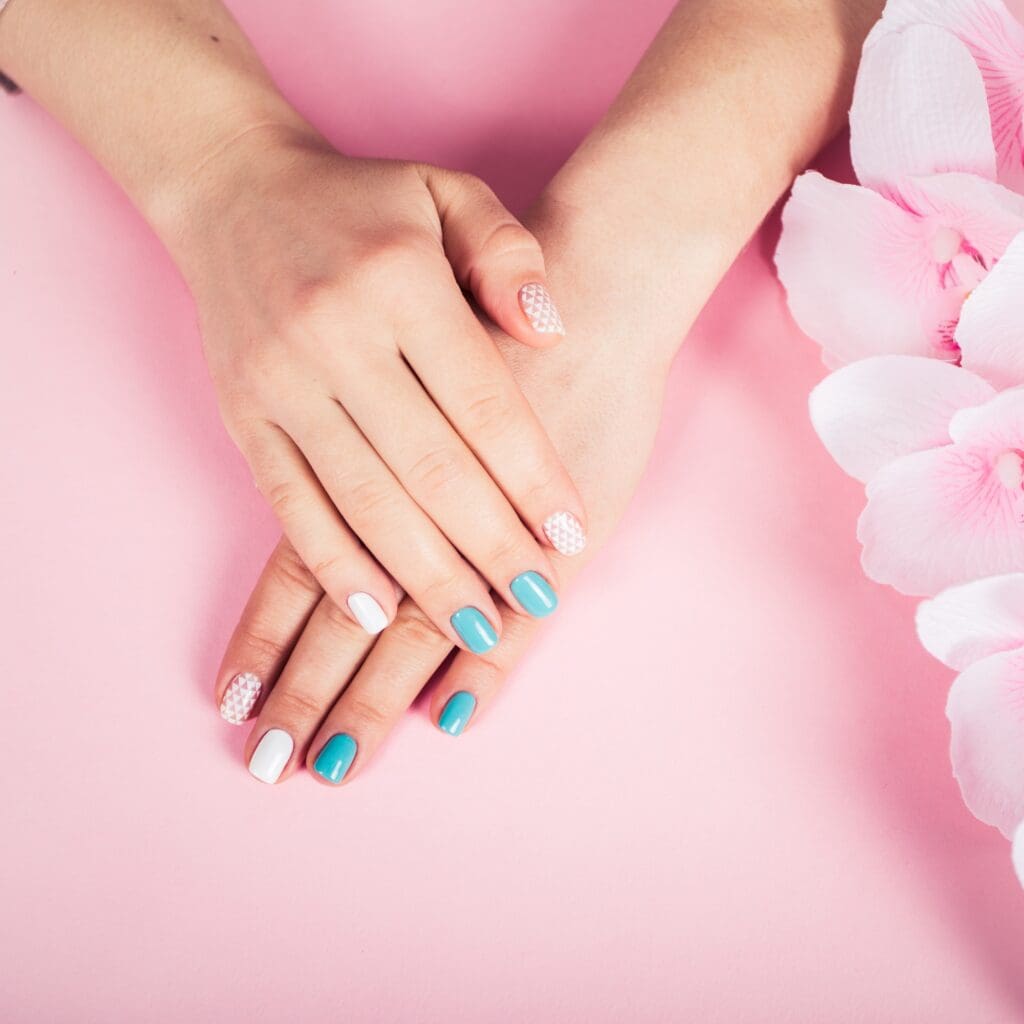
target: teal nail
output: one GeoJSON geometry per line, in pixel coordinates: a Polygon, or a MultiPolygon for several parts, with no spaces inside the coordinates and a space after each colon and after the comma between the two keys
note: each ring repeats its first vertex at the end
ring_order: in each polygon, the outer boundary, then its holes
{"type": "Polygon", "coordinates": [[[451,624],[472,653],[483,653],[494,647],[498,641],[497,633],[484,615],[476,607],[468,606],[457,611],[451,618],[451,624]]]}
{"type": "Polygon", "coordinates": [[[323,778],[331,783],[338,784],[344,779],[357,753],[357,742],[347,734],[337,734],[326,743],[314,763],[314,770],[323,778]]]}
{"type": "Polygon", "coordinates": [[[536,572],[527,571],[514,578],[510,584],[510,590],[518,602],[527,613],[536,618],[542,618],[552,613],[558,607],[558,597],[546,579],[536,572]]]}
{"type": "Polygon", "coordinates": [[[474,711],[477,703],[476,698],[470,693],[466,691],[459,691],[449,698],[439,718],[438,725],[442,731],[452,736],[459,736],[463,731],[474,711]]]}

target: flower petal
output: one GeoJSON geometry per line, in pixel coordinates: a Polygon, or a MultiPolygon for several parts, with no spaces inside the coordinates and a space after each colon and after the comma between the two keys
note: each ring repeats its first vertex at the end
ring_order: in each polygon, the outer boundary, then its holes
{"type": "Polygon", "coordinates": [[[1009,246],[994,268],[964,302],[955,336],[962,353],[962,365],[984,377],[998,387],[1011,387],[1024,384],[1024,233],[1021,233],[1009,246]]]}
{"type": "Polygon", "coordinates": [[[913,25],[925,24],[948,30],[966,45],[982,76],[990,114],[992,136],[997,156],[998,181],[1018,190],[1024,189],[1024,130],[1024,26],[1019,22],[1024,6],[1019,0],[1004,3],[1000,0],[890,0],[873,37],[913,25]]]}
{"type": "Polygon", "coordinates": [[[986,452],[968,446],[952,445],[909,455],[883,466],[867,485],[868,502],[858,522],[858,537],[863,547],[862,564],[868,577],[910,595],[931,596],[948,586],[983,577],[1024,570],[1024,527],[1020,523],[1016,494],[1004,485],[994,462],[986,452]]]}
{"type": "Polygon", "coordinates": [[[821,345],[832,363],[848,362],[871,355],[894,353],[930,355],[935,353],[921,313],[942,291],[936,274],[929,274],[930,259],[920,220],[870,190],[834,182],[812,171],[798,177],[783,213],[783,230],[776,253],[777,270],[787,293],[790,310],[801,329],[821,345]]]}
{"type": "Polygon", "coordinates": [[[959,671],[992,654],[1024,647],[1024,573],[1014,573],[977,580],[944,590],[936,598],[920,603],[916,618],[918,636],[926,650],[945,664],[959,671]]]}
{"type": "Polygon", "coordinates": [[[873,34],[865,45],[850,113],[852,159],[860,183],[899,201],[899,185],[904,178],[953,171],[968,172],[995,180],[996,158],[983,78],[968,48],[951,33],[928,25],[910,25],[902,30],[873,34]]]}
{"type": "MultiPolygon", "coordinates": [[[[1012,861],[1019,883],[1024,887],[1024,821],[1015,830],[1013,837],[1012,854],[1012,861]]],[[[1024,1],[1021,6],[1024,7],[1024,1]]]]}
{"type": "Polygon", "coordinates": [[[951,724],[951,755],[954,773],[967,806],[980,820],[997,827],[1009,838],[1024,818],[1024,650],[1018,649],[993,655],[975,663],[957,677],[949,693],[946,712],[951,724]]]}
{"type": "Polygon", "coordinates": [[[809,404],[812,423],[826,448],[843,470],[861,481],[868,481],[883,465],[913,452],[948,444],[950,419],[958,409],[983,404],[996,395],[994,389],[979,377],[949,363],[913,356],[881,356],[855,362],[830,375],[812,391],[809,404]]]}

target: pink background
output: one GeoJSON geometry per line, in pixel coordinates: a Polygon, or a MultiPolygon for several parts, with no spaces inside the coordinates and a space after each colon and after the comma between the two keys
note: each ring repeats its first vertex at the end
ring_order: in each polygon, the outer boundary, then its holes
{"type": "MultiPolygon", "coordinates": [[[[221,648],[277,531],[219,423],[186,291],[157,244],[102,172],[26,97],[0,105],[0,470],[3,720],[0,795],[0,1017],[5,1023],[117,1021],[602,1022],[1004,1022],[1024,1020],[1024,905],[1003,839],[967,815],[949,771],[943,704],[950,674],[915,646],[911,602],[860,577],[853,529],[862,494],[822,453],[805,418],[806,391],[823,374],[812,347],[791,325],[770,266],[774,219],[725,281],[676,364],[655,462],[617,540],[592,567],[484,726],[454,743],[414,711],[361,782],[334,795],[303,777],[275,790],[250,781],[239,758],[243,736],[218,720],[210,691],[221,648]],[[655,597],[642,627],[624,614],[646,594],[655,597]]],[[[346,149],[429,159],[480,172],[517,206],[530,197],[605,107],[671,4],[660,1],[562,0],[263,4],[234,4],[289,95],[346,149]]],[[[825,165],[842,174],[841,145],[825,165]]]]}

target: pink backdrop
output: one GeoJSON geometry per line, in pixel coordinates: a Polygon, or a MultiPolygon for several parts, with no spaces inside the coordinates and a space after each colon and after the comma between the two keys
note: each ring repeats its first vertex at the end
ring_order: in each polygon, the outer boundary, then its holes
{"type": "MultiPolygon", "coordinates": [[[[240,761],[242,734],[219,721],[209,691],[223,643],[277,531],[219,423],[186,291],[157,244],[105,176],[26,98],[0,105],[0,473],[3,718],[0,800],[0,1017],[5,1023],[102,1021],[617,1022],[1004,1022],[1024,1020],[1024,906],[1002,838],[967,815],[949,771],[943,703],[950,675],[915,645],[911,602],[860,578],[853,527],[862,496],[821,451],[806,421],[805,393],[823,373],[811,346],[790,323],[770,266],[774,220],[746,252],[701,320],[675,369],[656,459],[616,543],[595,563],[484,726],[453,743],[415,711],[359,784],[333,794],[302,777],[276,790],[251,782],[240,761]],[[621,611],[647,592],[660,599],[635,647],[621,611]]],[[[600,114],[670,6],[661,1],[569,0],[238,3],[235,7],[290,96],[342,145],[356,152],[414,156],[472,169],[522,205],[600,114]]],[[[841,148],[826,163],[841,174],[841,148]]]]}

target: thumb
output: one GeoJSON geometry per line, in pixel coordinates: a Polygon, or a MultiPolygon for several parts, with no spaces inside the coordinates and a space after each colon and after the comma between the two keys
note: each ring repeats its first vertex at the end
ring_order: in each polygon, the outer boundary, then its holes
{"type": "Polygon", "coordinates": [[[565,328],[546,286],[543,254],[536,238],[511,214],[487,185],[475,176],[432,167],[424,167],[424,178],[434,198],[440,217],[446,256],[460,285],[472,294],[487,316],[513,339],[532,347],[549,347],[564,338],[565,328]]]}

